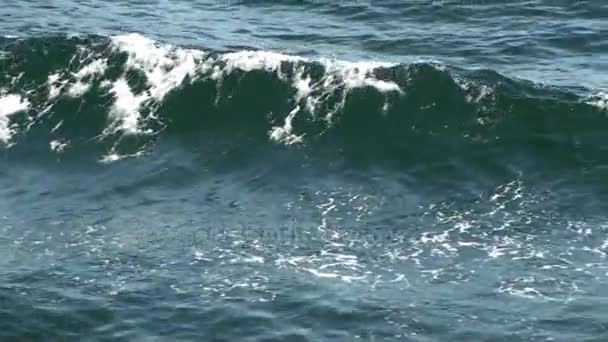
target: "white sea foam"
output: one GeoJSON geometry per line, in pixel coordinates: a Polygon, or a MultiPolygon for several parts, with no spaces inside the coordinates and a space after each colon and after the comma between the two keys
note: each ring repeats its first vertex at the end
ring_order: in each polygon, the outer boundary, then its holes
{"type": "Polygon", "coordinates": [[[219,58],[225,63],[225,67],[221,70],[223,74],[228,74],[237,69],[244,71],[261,70],[274,71],[280,71],[280,67],[283,62],[302,62],[307,60],[301,57],[296,56],[286,55],[279,53],[267,51],[249,51],[242,51],[224,54],[219,58]]]}
{"type": "MultiPolygon", "coordinates": [[[[216,65],[211,77],[218,80],[238,69],[243,71],[262,70],[275,73],[279,79],[291,82],[291,86],[296,90],[293,100],[297,103],[303,102],[304,108],[297,106],[293,108],[287,116],[283,126],[274,126],[269,133],[270,139],[279,142],[287,144],[301,143],[305,136],[294,133],[293,121],[296,115],[305,109],[314,115],[322,115],[329,123],[335,112],[342,108],[348,91],[355,88],[372,87],[383,93],[404,93],[396,82],[378,80],[374,74],[374,70],[381,67],[390,67],[394,64],[374,62],[351,62],[328,59],[312,60],[300,57],[265,51],[240,51],[222,55],[219,59],[224,63],[223,67],[216,65]],[[313,83],[310,77],[304,73],[303,63],[318,63],[323,66],[325,72],[321,79],[313,83]],[[325,113],[317,113],[318,104],[335,92],[341,92],[341,101],[331,110],[325,113]],[[285,63],[289,63],[293,75],[292,79],[287,79],[286,73],[280,68],[285,63]]],[[[388,103],[383,108],[387,109],[388,103]]]]}
{"type": "Polygon", "coordinates": [[[145,73],[149,87],[148,92],[150,97],[160,101],[172,90],[181,85],[187,77],[195,77],[198,64],[205,55],[202,51],[190,49],[182,49],[176,48],[171,45],[162,45],[140,35],[136,34],[114,37],[113,42],[116,48],[120,50],[128,53],[129,57],[127,61],[127,66],[131,68],[138,69],[145,73]]]}
{"type": "Polygon", "coordinates": [[[76,80],[68,89],[68,95],[75,97],[79,97],[86,93],[90,89],[91,81],[87,82],[87,78],[94,75],[99,75],[104,73],[107,68],[107,59],[103,58],[99,59],[95,59],[90,63],[86,65],[78,71],[72,74],[76,80]]]}
{"type": "Polygon", "coordinates": [[[47,82],[49,89],[49,100],[55,99],[57,97],[61,94],[61,91],[65,85],[65,81],[60,81],[60,79],[61,75],[59,73],[55,73],[50,75],[49,74],[47,82]]]}
{"type": "Polygon", "coordinates": [[[320,61],[325,66],[330,82],[336,77],[343,82],[347,89],[351,89],[365,87],[372,87],[383,93],[394,92],[402,93],[402,89],[394,82],[379,80],[373,75],[373,70],[380,68],[386,68],[394,66],[394,64],[378,62],[351,62],[325,59],[320,61]]]}
{"type": "Polygon", "coordinates": [[[128,54],[128,58],[126,64],[127,68],[135,69],[143,72],[147,81],[147,90],[136,95],[128,84],[126,77],[121,77],[110,86],[115,99],[112,109],[113,122],[105,133],[120,131],[127,134],[144,133],[140,126],[142,106],[151,100],[159,103],[172,90],[182,85],[187,78],[196,79],[198,64],[204,58],[204,52],[196,50],[176,48],[170,45],[163,45],[138,34],[130,34],[112,37],[113,48],[128,54]]]}
{"type": "Polygon", "coordinates": [[[148,95],[144,94],[137,96],[133,93],[125,78],[120,78],[112,84],[111,93],[114,93],[115,99],[110,114],[114,120],[110,126],[106,129],[106,133],[117,131],[119,129],[128,134],[134,134],[139,132],[138,123],[140,115],[140,108],[143,102],[148,99],[148,95]]]}
{"type": "Polygon", "coordinates": [[[11,138],[14,133],[14,129],[10,126],[10,116],[16,113],[27,110],[30,104],[28,100],[23,98],[19,95],[15,94],[10,94],[2,95],[2,92],[0,92],[0,141],[5,144],[9,143],[11,138]]]}
{"type": "MultiPolygon", "coordinates": [[[[228,74],[237,69],[244,71],[263,70],[279,73],[279,77],[283,76],[280,67],[285,62],[296,64],[300,62],[319,63],[325,68],[325,74],[321,81],[311,87],[325,87],[330,88],[335,82],[339,82],[349,89],[371,86],[382,92],[402,92],[401,88],[394,82],[379,80],[373,75],[373,70],[382,67],[391,67],[395,64],[378,62],[352,62],[329,59],[312,60],[301,57],[266,51],[241,51],[222,55],[220,59],[226,64],[222,69],[217,69],[213,76],[216,78],[223,74],[228,74]]],[[[311,89],[310,78],[302,76],[301,68],[295,65],[296,75],[293,86],[298,90],[298,97],[302,98],[309,94],[311,89]]]]}
{"type": "Polygon", "coordinates": [[[303,138],[303,135],[296,135],[292,133],[293,127],[292,122],[296,114],[300,111],[300,107],[298,106],[293,110],[292,110],[286,118],[283,126],[276,126],[271,129],[270,136],[271,139],[278,142],[283,142],[289,145],[296,143],[302,142],[303,138]]]}
{"type": "Polygon", "coordinates": [[[60,153],[64,151],[69,145],[69,143],[68,141],[60,140],[54,140],[50,142],[49,146],[51,151],[58,153],[60,153]]]}
{"type": "Polygon", "coordinates": [[[598,92],[598,93],[592,96],[588,99],[588,103],[601,109],[608,110],[608,92],[598,92]]]}
{"type": "MultiPolygon", "coordinates": [[[[492,87],[481,83],[477,83],[473,81],[465,79],[457,75],[452,76],[456,83],[465,93],[465,97],[467,102],[472,103],[481,103],[482,101],[492,97],[496,90],[492,87]]],[[[478,123],[482,124],[485,122],[480,122],[478,123]]]]}
{"type": "Polygon", "coordinates": [[[91,60],[77,71],[71,73],[72,82],[70,83],[68,79],[59,72],[54,73],[48,76],[47,81],[49,92],[48,100],[50,101],[58,97],[65,92],[69,96],[76,98],[83,96],[87,92],[89,91],[92,84],[91,77],[97,77],[103,74],[108,67],[108,60],[105,58],[98,58],[93,54],[89,54],[82,57],[85,60],[91,60]]]}

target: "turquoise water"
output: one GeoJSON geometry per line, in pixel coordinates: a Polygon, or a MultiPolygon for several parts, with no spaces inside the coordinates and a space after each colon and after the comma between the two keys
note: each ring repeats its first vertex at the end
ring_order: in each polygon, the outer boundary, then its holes
{"type": "Polygon", "coordinates": [[[603,341],[608,337],[608,315],[603,306],[608,299],[607,130],[608,8],[602,1],[346,1],[326,3],[315,1],[109,1],[51,1],[8,1],[0,10],[0,70],[0,340],[369,341],[603,341]]]}

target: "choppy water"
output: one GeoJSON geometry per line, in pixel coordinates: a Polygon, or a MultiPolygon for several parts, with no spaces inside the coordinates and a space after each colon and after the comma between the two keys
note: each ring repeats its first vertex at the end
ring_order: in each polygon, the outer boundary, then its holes
{"type": "Polygon", "coordinates": [[[4,1],[0,7],[0,209],[0,340],[380,341],[603,341],[608,339],[608,141],[608,4],[601,1],[230,1],[4,1]]]}

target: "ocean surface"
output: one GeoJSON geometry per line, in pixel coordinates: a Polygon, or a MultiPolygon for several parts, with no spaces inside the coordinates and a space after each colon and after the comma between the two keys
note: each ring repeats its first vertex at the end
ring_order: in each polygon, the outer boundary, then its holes
{"type": "Polygon", "coordinates": [[[0,0],[0,341],[608,341],[608,2],[601,0],[400,0],[354,1],[0,0]]]}

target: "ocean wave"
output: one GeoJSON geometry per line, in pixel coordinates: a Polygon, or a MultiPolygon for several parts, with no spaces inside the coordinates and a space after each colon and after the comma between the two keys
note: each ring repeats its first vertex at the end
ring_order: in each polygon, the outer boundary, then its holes
{"type": "Polygon", "coordinates": [[[47,149],[55,153],[63,153],[81,144],[92,144],[100,148],[100,160],[114,161],[126,156],[140,156],[159,135],[211,130],[231,132],[242,131],[257,139],[288,145],[322,145],[329,142],[382,157],[420,153],[422,144],[435,152],[452,153],[465,149],[535,141],[561,148],[574,144],[596,144],[598,128],[606,127],[606,97],[567,90],[506,77],[491,70],[465,70],[433,63],[395,64],[376,62],[352,62],[329,59],[311,59],[268,51],[248,50],[226,52],[206,51],[156,42],[137,33],[112,37],[94,37],[3,38],[0,42],[4,62],[0,69],[0,141],[7,147],[39,141],[43,135],[47,149]]]}

